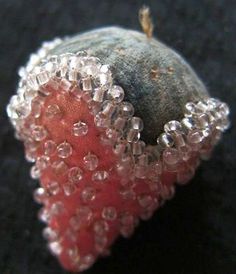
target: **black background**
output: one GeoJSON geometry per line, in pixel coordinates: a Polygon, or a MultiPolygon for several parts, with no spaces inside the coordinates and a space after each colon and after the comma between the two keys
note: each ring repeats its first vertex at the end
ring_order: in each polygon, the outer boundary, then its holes
{"type": "MultiPolygon", "coordinates": [[[[222,274],[236,274],[236,173],[235,169],[236,155],[235,142],[236,132],[233,124],[235,120],[236,84],[235,72],[236,64],[236,15],[236,1],[224,0],[162,0],[145,2],[151,7],[154,21],[156,26],[154,35],[183,54],[207,85],[213,97],[218,97],[230,104],[232,127],[225,135],[210,161],[203,163],[190,185],[177,190],[177,194],[174,199],[157,212],[151,220],[140,225],[135,234],[130,240],[119,239],[113,248],[112,257],[101,259],[86,273],[139,274],[203,274],[207,273],[222,274]]],[[[38,207],[32,200],[32,192],[37,184],[28,175],[29,166],[24,159],[22,146],[14,139],[12,130],[5,113],[5,106],[15,89],[18,78],[16,73],[18,67],[26,62],[28,54],[35,50],[43,40],[75,33],[106,25],[120,25],[134,29],[140,29],[137,16],[138,10],[143,3],[142,1],[110,1],[34,0],[0,0],[0,148],[0,274],[65,274],[56,261],[48,252],[44,241],[41,236],[42,225],[36,218],[38,207]]]]}

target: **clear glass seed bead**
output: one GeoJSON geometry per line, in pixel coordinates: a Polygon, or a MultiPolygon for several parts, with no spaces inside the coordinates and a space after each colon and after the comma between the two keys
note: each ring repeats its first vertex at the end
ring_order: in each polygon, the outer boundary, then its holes
{"type": "Polygon", "coordinates": [[[58,157],[62,158],[64,159],[69,157],[72,153],[72,147],[68,142],[64,141],[64,142],[57,146],[57,151],[58,157]]]}
{"type": "Polygon", "coordinates": [[[219,110],[224,116],[228,116],[230,114],[230,110],[228,105],[225,103],[221,103],[219,106],[219,110]]]}
{"type": "Polygon", "coordinates": [[[120,106],[120,112],[121,116],[128,118],[132,117],[134,113],[134,108],[132,104],[128,102],[122,102],[120,106]]]}
{"type": "Polygon", "coordinates": [[[99,220],[95,222],[93,228],[94,231],[96,235],[100,236],[104,235],[108,232],[109,228],[109,226],[107,222],[103,220],[99,220]]]}
{"type": "Polygon", "coordinates": [[[168,164],[169,165],[174,165],[178,163],[180,159],[179,151],[177,149],[173,148],[166,148],[163,153],[163,158],[164,162],[168,164]]]}
{"type": "Polygon", "coordinates": [[[84,165],[87,170],[91,171],[96,169],[98,165],[98,158],[95,154],[89,153],[83,158],[84,165]]]}
{"type": "Polygon", "coordinates": [[[51,61],[47,62],[44,66],[44,68],[51,76],[54,75],[55,75],[57,67],[57,66],[56,62],[49,62],[51,61]]]}
{"type": "Polygon", "coordinates": [[[183,119],[182,120],[181,122],[183,126],[189,130],[191,130],[195,128],[196,126],[196,125],[194,121],[191,117],[187,117],[183,119]]]}
{"type": "Polygon", "coordinates": [[[111,86],[112,82],[112,77],[111,73],[109,69],[109,66],[105,65],[102,65],[100,69],[100,71],[97,76],[98,81],[101,86],[105,88],[109,88],[111,86]]]}
{"type": "Polygon", "coordinates": [[[39,187],[41,188],[37,188],[34,192],[34,196],[33,194],[34,198],[34,200],[38,203],[40,204],[43,203],[48,196],[48,193],[44,190],[46,189],[39,187]]]}
{"type": "Polygon", "coordinates": [[[126,118],[119,117],[118,116],[116,120],[115,120],[113,125],[115,129],[120,130],[122,131],[124,128],[126,124],[127,120],[126,118]]]}
{"type": "Polygon", "coordinates": [[[77,137],[84,136],[88,133],[88,126],[85,122],[79,121],[73,125],[72,131],[73,135],[77,137]]]}
{"type": "Polygon", "coordinates": [[[183,185],[189,182],[194,176],[194,169],[190,168],[187,168],[189,169],[182,171],[184,172],[178,172],[177,177],[177,183],[181,185],[183,185]]]}
{"type": "Polygon", "coordinates": [[[106,137],[111,140],[115,141],[122,136],[122,132],[113,128],[107,128],[106,131],[106,137]]]}
{"type": "Polygon", "coordinates": [[[173,137],[174,141],[176,147],[179,148],[183,146],[185,146],[185,138],[184,134],[180,133],[181,132],[176,132],[173,137]]]}
{"type": "Polygon", "coordinates": [[[67,75],[66,75],[68,80],[72,82],[76,82],[78,80],[79,76],[78,72],[72,69],[68,69],[67,75]]]}
{"type": "Polygon", "coordinates": [[[72,230],[77,231],[80,229],[81,225],[81,221],[80,216],[79,218],[76,214],[75,216],[72,216],[69,221],[70,225],[72,229],[72,230]]]}
{"type": "Polygon", "coordinates": [[[81,179],[82,181],[83,175],[83,171],[78,167],[74,167],[70,168],[68,172],[68,176],[69,182],[74,183],[78,183],[81,179]]]}
{"type": "Polygon", "coordinates": [[[30,170],[30,174],[32,179],[39,179],[39,178],[41,174],[40,169],[35,165],[33,166],[32,166],[30,170]]]}
{"type": "Polygon", "coordinates": [[[46,129],[42,126],[34,126],[32,130],[32,137],[33,137],[35,141],[41,141],[45,139],[47,137],[47,133],[46,129]]]}
{"type": "Polygon", "coordinates": [[[56,104],[50,104],[52,105],[48,105],[45,113],[46,117],[50,119],[54,119],[56,118],[58,119],[62,117],[62,113],[60,107],[56,104]]]}
{"type": "Polygon", "coordinates": [[[117,212],[115,208],[116,207],[112,207],[111,206],[107,207],[104,207],[102,211],[102,217],[106,220],[110,221],[114,221],[117,217],[117,212]]]}
{"type": "Polygon", "coordinates": [[[80,101],[82,97],[83,93],[83,91],[79,88],[81,87],[75,86],[70,90],[70,93],[76,100],[80,101]]]}
{"type": "Polygon", "coordinates": [[[144,126],[143,123],[142,119],[141,119],[138,117],[132,117],[131,122],[131,127],[134,129],[139,131],[140,132],[142,131],[144,126]]]}
{"type": "Polygon", "coordinates": [[[201,110],[203,112],[207,112],[208,110],[208,106],[206,102],[204,101],[200,101],[196,104],[197,106],[197,108],[201,110]]]}
{"type": "Polygon", "coordinates": [[[208,98],[206,102],[208,104],[208,108],[209,110],[213,110],[219,106],[220,102],[218,99],[214,98],[208,98]]]}
{"type": "Polygon", "coordinates": [[[60,186],[58,182],[56,181],[52,181],[48,183],[47,187],[47,191],[52,195],[58,195],[56,194],[60,193],[60,186]]]}
{"type": "Polygon", "coordinates": [[[99,73],[99,69],[101,65],[98,63],[98,59],[94,57],[86,57],[88,58],[84,58],[84,66],[82,68],[82,72],[86,75],[95,76],[99,73]]]}
{"type": "Polygon", "coordinates": [[[117,103],[121,103],[119,102],[123,101],[124,97],[124,91],[122,87],[115,85],[113,86],[108,90],[108,94],[111,100],[113,100],[117,103]]]}
{"type": "Polygon", "coordinates": [[[92,85],[91,78],[89,77],[85,77],[87,78],[83,78],[81,81],[82,90],[84,91],[88,91],[92,90],[92,85]]]}
{"type": "Polygon", "coordinates": [[[128,142],[124,140],[121,140],[115,144],[113,150],[116,155],[129,154],[130,150],[131,152],[131,146],[129,142],[128,144],[128,142]]]}
{"type": "Polygon", "coordinates": [[[154,161],[153,167],[155,170],[157,174],[161,174],[163,169],[162,162],[163,161],[159,160],[155,162],[154,161]]]}
{"type": "Polygon", "coordinates": [[[201,131],[197,130],[193,130],[189,132],[187,136],[187,139],[190,144],[197,144],[201,143],[204,138],[204,137],[201,131]]]}
{"type": "Polygon", "coordinates": [[[170,134],[164,133],[163,132],[160,136],[159,138],[158,136],[157,143],[158,144],[162,147],[172,147],[174,145],[174,141],[170,134]]]}
{"type": "Polygon", "coordinates": [[[192,102],[188,102],[185,106],[185,111],[187,112],[185,112],[187,116],[190,115],[198,114],[202,112],[201,111],[197,106],[197,105],[192,102]]]}
{"type": "Polygon", "coordinates": [[[60,84],[60,91],[63,93],[67,93],[71,91],[69,90],[71,90],[73,86],[71,82],[65,79],[61,79],[60,84]]]}
{"type": "Polygon", "coordinates": [[[96,192],[95,188],[89,186],[85,188],[84,188],[82,192],[81,193],[81,198],[84,203],[86,203],[92,201],[96,198],[96,192]]]}
{"type": "Polygon", "coordinates": [[[153,201],[152,196],[144,194],[139,196],[138,197],[138,202],[141,207],[146,208],[150,207],[151,206],[153,201]]]}
{"type": "Polygon", "coordinates": [[[103,170],[99,170],[101,171],[97,171],[92,174],[92,180],[95,181],[103,181],[107,179],[108,179],[109,175],[107,171],[103,170]]]}
{"type": "Polygon", "coordinates": [[[57,160],[53,162],[52,165],[51,165],[55,173],[59,175],[65,174],[68,170],[68,167],[64,161],[60,160],[57,160]]]}
{"type": "Polygon", "coordinates": [[[32,88],[34,90],[38,90],[39,88],[39,86],[36,78],[36,74],[32,73],[27,77],[27,83],[31,89],[32,88]]]}
{"type": "Polygon", "coordinates": [[[97,127],[105,128],[109,126],[111,122],[109,118],[109,117],[106,116],[102,113],[98,113],[94,118],[94,122],[97,127]]]}
{"type": "Polygon", "coordinates": [[[82,58],[81,58],[77,56],[72,56],[69,61],[70,70],[71,69],[77,71],[80,69],[81,69],[82,65],[83,65],[82,62],[82,58]]]}
{"type": "Polygon", "coordinates": [[[145,143],[142,141],[136,141],[138,142],[133,142],[132,145],[132,151],[134,155],[141,155],[143,152],[145,147],[145,143]]]}
{"type": "Polygon", "coordinates": [[[57,146],[55,142],[51,140],[47,140],[44,144],[44,154],[48,156],[49,156],[53,155],[56,151],[56,148],[57,146]]]}
{"type": "Polygon", "coordinates": [[[49,166],[50,162],[49,164],[49,157],[47,156],[40,156],[42,157],[38,157],[36,160],[36,164],[37,168],[41,171],[45,169],[49,166]]]}
{"type": "Polygon", "coordinates": [[[127,134],[127,137],[126,138],[128,142],[137,142],[139,140],[140,136],[140,132],[138,130],[134,129],[130,129],[127,134]]]}
{"type": "Polygon", "coordinates": [[[62,203],[64,202],[58,201],[56,202],[51,205],[50,212],[51,215],[59,215],[64,212],[65,208],[64,204],[62,203]]]}
{"type": "Polygon", "coordinates": [[[107,243],[107,238],[104,234],[103,236],[95,236],[95,247],[96,251],[100,253],[104,253],[107,243]]]}
{"type": "Polygon", "coordinates": [[[135,177],[138,178],[142,179],[146,178],[147,171],[147,167],[145,166],[139,165],[135,165],[134,170],[135,177]]]}
{"type": "Polygon", "coordinates": [[[117,110],[117,106],[112,102],[108,100],[106,100],[102,105],[102,109],[101,113],[104,117],[111,118],[117,110]]]}
{"type": "MultiPolygon", "coordinates": [[[[35,118],[39,118],[41,114],[42,103],[38,100],[34,100],[31,102],[31,113],[35,118]]],[[[37,97],[35,98],[37,99],[37,97]]]]}
{"type": "Polygon", "coordinates": [[[92,209],[88,206],[81,206],[77,209],[76,213],[81,219],[84,218],[88,221],[90,221],[92,218],[93,213],[92,209]]]}
{"type": "Polygon", "coordinates": [[[31,162],[29,163],[34,163],[36,161],[37,155],[36,151],[31,150],[27,148],[26,150],[25,148],[25,157],[26,161],[31,162]]]}
{"type": "Polygon", "coordinates": [[[71,228],[71,224],[69,227],[70,228],[67,228],[64,235],[65,235],[65,239],[68,239],[71,243],[75,243],[77,240],[77,235],[76,231],[75,231],[71,228]]]}
{"type": "Polygon", "coordinates": [[[90,114],[92,114],[94,116],[98,114],[100,112],[101,108],[101,104],[98,102],[92,101],[90,102],[89,103],[89,110],[90,114]]]}
{"type": "Polygon", "coordinates": [[[137,163],[142,166],[148,166],[148,165],[150,161],[150,154],[146,152],[145,151],[142,155],[138,156],[137,163]]]}
{"type": "Polygon", "coordinates": [[[97,102],[101,102],[99,103],[103,102],[105,95],[105,90],[100,88],[95,88],[93,96],[93,101],[97,102]]]}
{"type": "Polygon", "coordinates": [[[50,219],[50,215],[48,210],[44,207],[40,209],[38,213],[38,216],[39,220],[45,223],[48,223],[50,219]]]}
{"type": "Polygon", "coordinates": [[[67,183],[63,185],[64,194],[67,196],[69,196],[75,193],[76,189],[76,186],[72,183],[67,183]]]}
{"type": "Polygon", "coordinates": [[[127,226],[133,226],[134,224],[134,216],[128,212],[125,212],[121,214],[120,217],[120,221],[122,225],[127,226]]]}
{"type": "Polygon", "coordinates": [[[49,249],[52,253],[52,254],[57,256],[61,254],[63,249],[62,248],[61,244],[59,242],[55,241],[56,242],[50,242],[48,245],[49,249]]]}
{"type": "Polygon", "coordinates": [[[120,234],[125,238],[127,238],[131,237],[134,231],[134,227],[132,226],[121,226],[120,230],[120,234]]]}
{"type": "Polygon", "coordinates": [[[80,256],[79,251],[77,247],[73,247],[69,248],[67,252],[68,254],[68,256],[70,260],[73,265],[77,265],[80,261],[80,256]]]}
{"type": "Polygon", "coordinates": [[[88,104],[90,104],[92,101],[92,91],[90,90],[86,90],[88,91],[84,91],[82,95],[82,97],[83,101],[87,103],[88,104]]]}
{"type": "Polygon", "coordinates": [[[227,117],[223,117],[221,118],[216,121],[216,129],[220,130],[222,132],[226,130],[230,127],[230,122],[228,118],[227,117]]]}
{"type": "Polygon", "coordinates": [[[53,228],[47,227],[43,229],[43,233],[42,233],[44,238],[49,241],[55,241],[57,240],[59,235],[57,231],[52,229],[53,228]]]}
{"type": "Polygon", "coordinates": [[[49,73],[46,71],[41,71],[37,76],[37,78],[36,76],[38,82],[40,86],[46,84],[49,80],[49,73]]]}
{"type": "Polygon", "coordinates": [[[167,133],[171,133],[179,131],[183,130],[182,129],[181,123],[177,121],[173,120],[174,121],[170,121],[164,125],[164,131],[167,133]]]}
{"type": "Polygon", "coordinates": [[[122,187],[121,187],[119,191],[119,192],[121,196],[124,200],[135,200],[136,196],[135,192],[134,191],[134,190],[129,187],[124,187],[126,186],[122,187]]]}
{"type": "Polygon", "coordinates": [[[72,228],[72,229],[76,231],[80,229],[82,225],[83,226],[86,225],[90,223],[93,217],[93,213],[90,207],[86,206],[81,206],[77,209],[76,213],[77,214],[70,219],[70,224],[72,228]]]}
{"type": "Polygon", "coordinates": [[[184,161],[188,161],[190,158],[192,154],[192,151],[191,146],[190,146],[186,144],[187,145],[183,146],[180,148],[179,149],[181,156],[182,160],[184,161]]]}
{"type": "Polygon", "coordinates": [[[196,122],[197,126],[200,128],[204,129],[208,127],[210,123],[210,121],[209,116],[205,113],[198,115],[196,122]]]}
{"type": "Polygon", "coordinates": [[[95,259],[93,255],[92,254],[88,254],[81,259],[81,263],[79,267],[79,271],[84,271],[91,267],[95,261],[95,259]]]}

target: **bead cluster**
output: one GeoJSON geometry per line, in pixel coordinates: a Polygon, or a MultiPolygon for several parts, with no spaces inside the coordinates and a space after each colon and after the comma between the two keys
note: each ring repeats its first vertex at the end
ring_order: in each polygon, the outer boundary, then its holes
{"type": "MultiPolygon", "coordinates": [[[[197,102],[190,102],[185,105],[183,119],[179,121],[171,121],[164,125],[164,133],[157,138],[157,145],[153,146],[145,144],[139,137],[144,127],[142,119],[133,115],[135,111],[131,103],[124,101],[124,91],[122,87],[114,84],[109,66],[101,64],[98,58],[88,56],[84,51],[73,54],[69,53],[58,56],[47,56],[51,49],[60,43],[60,39],[44,44],[37,54],[32,56],[25,69],[19,70],[21,78],[17,92],[12,98],[7,108],[7,113],[16,131],[16,137],[24,142],[26,150],[26,160],[35,163],[31,170],[31,176],[35,179],[39,178],[48,167],[56,174],[55,178],[36,190],[34,196],[36,201],[45,204],[39,213],[39,219],[49,224],[53,218],[60,218],[66,214],[66,198],[78,193],[78,186],[84,184],[79,194],[83,206],[78,207],[69,220],[69,225],[64,237],[74,244],[77,239],[77,233],[85,227],[92,227],[94,234],[94,243],[95,253],[81,254],[76,244],[71,245],[66,251],[62,248],[61,232],[50,225],[44,229],[43,235],[49,242],[49,248],[53,254],[67,256],[77,271],[83,271],[93,264],[97,254],[105,255],[108,251],[109,241],[108,235],[113,223],[119,223],[119,232],[125,237],[129,237],[138,223],[138,217],[144,220],[150,218],[154,211],[174,194],[174,186],[166,184],[162,181],[164,174],[172,174],[179,184],[185,184],[192,178],[200,160],[208,158],[214,146],[219,140],[223,131],[227,129],[229,125],[228,117],[229,111],[228,106],[218,100],[210,98],[197,102]],[[58,96],[60,100],[65,101],[69,97],[76,101],[85,103],[94,119],[93,123],[99,131],[100,145],[105,147],[109,147],[117,161],[113,168],[116,172],[100,168],[99,163],[100,159],[94,152],[88,151],[83,157],[81,165],[72,165],[69,160],[75,152],[74,145],[67,140],[57,143],[51,137],[46,127],[37,122],[42,115],[52,123],[57,123],[63,124],[63,109],[60,105],[53,103],[44,104],[51,95],[58,96]],[[112,205],[106,205],[101,210],[101,215],[99,219],[91,207],[102,190],[103,183],[109,185],[109,180],[119,181],[119,193],[117,194],[124,204],[131,201],[137,204],[139,210],[136,215],[128,211],[119,212],[118,208],[112,205]],[[45,201],[51,196],[56,199],[49,206],[45,201]],[[66,178],[66,183],[61,184],[59,177],[66,178]],[[42,152],[38,158],[38,151],[42,152]],[[140,191],[140,188],[149,190],[140,191]],[[63,201],[57,197],[63,197],[63,201]]],[[[70,135],[74,138],[82,138],[87,137],[91,129],[87,121],[80,118],[70,126],[70,135]]]]}
{"type": "MultiPolygon", "coordinates": [[[[7,108],[8,115],[16,129],[18,135],[22,140],[22,127],[25,127],[24,120],[33,112],[35,117],[40,116],[40,104],[42,104],[38,98],[40,93],[46,96],[51,92],[47,89],[47,85],[51,85],[51,90],[60,86],[72,94],[78,100],[83,99],[88,103],[91,113],[95,116],[94,121],[95,125],[104,131],[101,137],[101,143],[113,146],[113,152],[121,157],[117,167],[119,174],[127,175],[143,179],[150,177],[155,180],[156,174],[150,171],[161,159],[167,168],[173,171],[177,170],[181,162],[185,162],[197,153],[202,158],[207,158],[214,145],[219,139],[221,134],[228,126],[228,118],[229,110],[227,105],[215,99],[211,98],[195,103],[190,102],[185,105],[184,118],[180,121],[171,121],[164,125],[164,133],[157,138],[157,146],[147,146],[140,138],[140,133],[143,129],[143,123],[140,118],[134,116],[134,108],[131,103],[123,101],[124,97],[124,90],[119,86],[112,84],[112,76],[108,66],[100,64],[98,58],[87,56],[83,51],[76,54],[65,54],[58,56],[50,56],[32,69],[32,60],[26,67],[27,74],[22,77],[17,94],[13,96],[7,108]],[[78,83],[79,89],[72,84],[78,83]],[[61,79],[59,84],[57,78],[61,79]]],[[[87,135],[88,127],[83,121],[79,121],[73,125],[72,131],[75,136],[87,135]]],[[[41,126],[35,126],[32,131],[35,141],[41,141],[47,137],[47,131],[41,126]]],[[[63,143],[56,147],[60,158],[65,158],[73,152],[69,144],[63,143]]],[[[46,114],[49,119],[61,115],[59,105],[48,105],[46,114]]],[[[178,177],[185,177],[182,173],[178,177]]],[[[194,172],[194,166],[190,170],[194,172]]]]}

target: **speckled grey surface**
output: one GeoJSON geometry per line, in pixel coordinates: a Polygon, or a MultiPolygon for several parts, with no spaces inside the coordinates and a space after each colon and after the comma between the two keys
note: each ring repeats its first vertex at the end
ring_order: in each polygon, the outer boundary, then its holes
{"type": "Polygon", "coordinates": [[[144,123],[144,130],[142,134],[142,138],[149,143],[155,143],[156,138],[163,130],[163,125],[170,120],[177,120],[183,118],[183,108],[186,102],[191,101],[196,101],[207,96],[207,92],[205,87],[194,72],[183,58],[173,50],[168,47],[154,38],[148,39],[145,34],[136,31],[115,27],[106,27],[108,28],[97,29],[84,33],[76,35],[68,39],[52,51],[52,54],[60,54],[68,52],[76,53],[78,51],[85,50],[93,56],[99,57],[103,64],[109,64],[111,67],[115,83],[120,85],[124,88],[126,96],[125,99],[131,102],[135,108],[135,114],[143,119],[144,123]]]}

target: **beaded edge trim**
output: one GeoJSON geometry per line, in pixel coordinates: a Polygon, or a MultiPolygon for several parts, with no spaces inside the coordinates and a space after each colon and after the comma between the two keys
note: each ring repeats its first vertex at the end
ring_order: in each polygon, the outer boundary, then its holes
{"type": "MultiPolygon", "coordinates": [[[[108,65],[102,65],[98,58],[89,56],[84,52],[79,52],[76,54],[67,53],[59,56],[48,56],[51,50],[62,43],[62,39],[57,38],[50,42],[44,42],[36,54],[32,54],[26,66],[19,69],[19,73],[20,79],[17,91],[17,95],[13,95],[7,107],[7,113],[16,131],[18,140],[23,138],[20,135],[22,122],[30,113],[32,100],[38,95],[38,91],[54,77],[59,77],[64,80],[64,84],[69,89],[72,87],[65,81],[78,83],[79,76],[81,88],[87,96],[86,100],[95,102],[96,107],[92,107],[93,114],[95,114],[95,125],[106,129],[107,140],[103,140],[104,142],[116,144],[114,150],[118,155],[123,151],[127,154],[127,150],[131,151],[131,156],[135,158],[134,165],[135,178],[146,178],[146,171],[142,167],[147,166],[149,162],[162,158],[168,170],[175,171],[178,159],[181,155],[182,161],[187,161],[190,157],[191,152],[198,152],[201,159],[208,159],[213,147],[220,139],[222,134],[229,126],[229,109],[227,105],[214,98],[209,98],[203,101],[195,102],[190,102],[185,105],[185,110],[184,117],[180,122],[174,120],[169,122],[164,125],[164,132],[158,137],[156,146],[149,146],[140,140],[140,133],[144,127],[141,119],[137,117],[133,117],[134,109],[132,105],[127,102],[123,102],[124,92],[120,86],[112,85],[113,80],[111,72],[108,65]],[[121,118],[113,123],[110,129],[110,122],[104,118],[114,112],[114,106],[120,106],[124,119],[121,118]],[[124,130],[124,125],[128,121],[129,127],[124,130]],[[117,141],[122,138],[123,143],[117,143],[117,141]],[[120,131],[123,131],[122,137],[120,131]]],[[[177,181],[188,181],[187,177],[182,175],[177,177],[177,181]]],[[[124,167],[124,157],[122,157],[121,165],[124,167]]]]}
{"type": "MultiPolygon", "coordinates": [[[[62,42],[61,38],[53,41],[44,43],[36,54],[32,54],[27,65],[19,70],[20,79],[17,94],[12,97],[7,109],[8,115],[16,131],[16,137],[25,142],[29,141],[30,133],[25,133],[23,128],[25,119],[34,111],[35,119],[39,113],[32,108],[32,103],[36,96],[48,96],[45,85],[52,84],[56,88],[59,80],[62,87],[78,100],[84,100],[88,104],[90,111],[95,117],[94,124],[105,134],[101,134],[101,143],[113,146],[114,153],[119,157],[117,168],[118,173],[128,179],[147,179],[155,183],[160,182],[161,175],[165,171],[177,172],[177,183],[185,184],[192,178],[199,163],[199,159],[207,159],[216,143],[220,140],[221,135],[229,126],[229,109],[227,105],[213,98],[209,98],[203,101],[186,103],[184,117],[181,121],[170,121],[164,125],[164,132],[157,139],[157,145],[153,146],[147,145],[140,139],[140,133],[143,129],[143,123],[140,118],[134,116],[134,107],[128,102],[124,102],[124,91],[120,86],[114,85],[111,72],[109,66],[101,64],[98,58],[88,56],[84,51],[76,54],[63,54],[59,56],[48,56],[51,50],[62,42]],[[77,93],[73,88],[79,85],[81,92],[77,93]],[[180,166],[184,162],[184,169],[180,166]],[[197,161],[192,161],[193,157],[197,161]]],[[[41,176],[38,168],[44,159],[37,159],[26,154],[27,161],[36,162],[31,171],[32,178],[37,179],[41,176]]],[[[60,245],[56,242],[52,241],[49,245],[50,250],[56,255],[60,250],[60,245]]],[[[162,197],[163,201],[171,198],[174,193],[174,186],[162,197]]],[[[93,261],[93,257],[89,256],[85,257],[90,260],[85,265],[81,265],[79,269],[86,269],[93,261]]],[[[53,232],[49,227],[44,230],[44,237],[53,232]]],[[[147,215],[143,214],[141,218],[145,220],[149,217],[151,212],[146,211],[147,215]]],[[[35,198],[40,194],[41,188],[35,190],[35,198]]],[[[45,217],[42,212],[41,221],[45,217]]],[[[104,177],[105,173],[99,175],[104,177]]]]}

